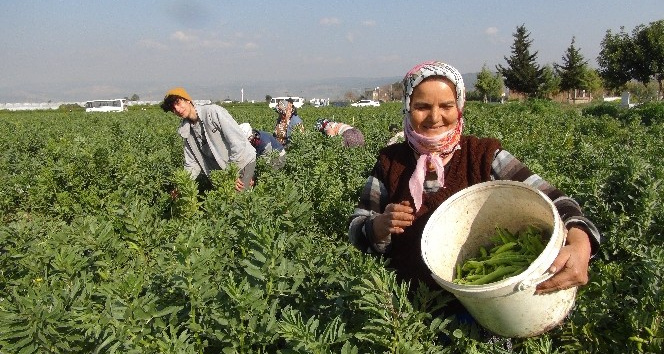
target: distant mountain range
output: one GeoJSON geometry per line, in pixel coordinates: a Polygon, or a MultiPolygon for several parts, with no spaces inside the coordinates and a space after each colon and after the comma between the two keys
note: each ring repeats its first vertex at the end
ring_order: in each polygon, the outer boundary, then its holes
{"type": "MultiPolygon", "coordinates": [[[[183,84],[189,93],[196,99],[208,99],[214,101],[222,101],[226,99],[238,101],[244,98],[245,101],[264,101],[266,94],[274,97],[287,95],[303,97],[308,100],[314,98],[323,98],[333,100],[343,100],[347,92],[351,92],[358,97],[366,92],[377,87],[383,87],[401,81],[402,77],[393,77],[367,78],[348,77],[306,80],[260,81],[238,83],[203,84],[199,83],[183,84]]],[[[83,102],[87,100],[130,97],[136,93],[142,101],[157,101],[162,99],[164,92],[172,85],[164,82],[117,82],[105,84],[101,87],[95,83],[64,83],[52,87],[42,84],[37,87],[9,88],[5,87],[0,98],[0,103],[39,102],[83,102]]],[[[463,74],[467,92],[473,89],[476,81],[477,73],[463,74]]]]}
{"type": "MultiPolygon", "coordinates": [[[[343,100],[346,93],[351,92],[357,95],[362,95],[366,91],[400,82],[403,78],[395,76],[393,77],[369,78],[358,78],[352,77],[315,80],[300,80],[273,82],[261,82],[251,83],[245,86],[237,84],[225,85],[224,89],[229,91],[228,97],[222,97],[221,99],[229,98],[239,100],[240,96],[236,96],[232,93],[239,93],[242,88],[246,97],[257,97],[251,93],[260,92],[264,92],[264,94],[258,96],[259,101],[264,99],[265,95],[276,96],[299,96],[307,99],[314,98],[328,98],[332,100],[343,100]]],[[[478,73],[462,74],[466,86],[466,90],[474,90],[474,87],[478,73]]]]}
{"type": "MultiPolygon", "coordinates": [[[[241,90],[243,90],[245,100],[264,100],[265,96],[299,96],[307,99],[316,98],[328,98],[333,101],[338,100],[343,100],[346,93],[351,92],[359,96],[372,89],[393,84],[401,81],[402,77],[396,77],[366,78],[359,78],[351,77],[314,80],[268,81],[249,83],[244,85],[236,83],[227,84],[214,88],[207,86],[196,87],[192,85],[192,90],[211,91],[219,91],[224,92],[223,97],[204,97],[214,101],[227,99],[240,100],[241,90]]],[[[467,91],[473,90],[477,77],[477,72],[476,73],[462,74],[467,91]]]]}
{"type": "MultiPolygon", "coordinates": [[[[240,90],[243,89],[245,100],[250,99],[263,100],[267,94],[274,97],[279,96],[296,96],[303,97],[307,100],[313,98],[328,98],[331,100],[343,100],[346,93],[351,92],[358,96],[364,94],[365,91],[374,89],[374,88],[388,85],[398,82],[402,78],[396,77],[366,78],[344,77],[346,78],[337,78],[306,80],[270,81],[253,82],[245,84],[237,83],[226,84],[218,88],[221,92],[225,92],[225,96],[219,98],[223,100],[227,98],[234,100],[240,100],[240,90]]],[[[210,91],[217,91],[213,89],[210,91]]]]}

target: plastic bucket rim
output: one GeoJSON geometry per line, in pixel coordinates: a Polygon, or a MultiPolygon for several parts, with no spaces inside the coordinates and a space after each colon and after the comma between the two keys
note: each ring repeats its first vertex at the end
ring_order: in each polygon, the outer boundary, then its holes
{"type": "MultiPolygon", "coordinates": [[[[434,275],[429,259],[427,255],[429,247],[426,247],[426,237],[431,234],[427,232],[430,227],[428,222],[423,231],[423,236],[421,242],[421,246],[423,258],[435,281],[447,290],[455,294],[463,294],[484,293],[488,291],[495,291],[513,288],[532,276],[538,278],[545,273],[536,270],[542,267],[540,258],[550,254],[554,254],[553,259],[546,266],[545,272],[550,266],[558,252],[552,253],[550,248],[555,248],[560,249],[564,243],[557,245],[552,236],[547,243],[543,252],[520,274],[499,281],[481,285],[473,285],[457,284],[443,279],[434,275]]],[[[497,180],[478,183],[466,188],[454,194],[442,203],[432,214],[429,220],[433,219],[440,213],[458,200],[475,191],[482,188],[493,188],[518,187],[534,193],[545,200],[552,214],[554,219],[552,231],[555,231],[558,227],[562,227],[562,221],[557,210],[549,197],[541,191],[523,182],[506,180],[497,180]]]]}

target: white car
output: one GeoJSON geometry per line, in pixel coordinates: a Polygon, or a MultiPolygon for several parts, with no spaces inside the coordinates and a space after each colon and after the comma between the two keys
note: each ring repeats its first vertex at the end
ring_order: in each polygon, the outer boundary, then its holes
{"type": "Polygon", "coordinates": [[[361,100],[355,103],[352,103],[351,106],[356,107],[378,107],[380,106],[380,102],[372,100],[368,100],[364,99],[366,100],[361,100]]]}

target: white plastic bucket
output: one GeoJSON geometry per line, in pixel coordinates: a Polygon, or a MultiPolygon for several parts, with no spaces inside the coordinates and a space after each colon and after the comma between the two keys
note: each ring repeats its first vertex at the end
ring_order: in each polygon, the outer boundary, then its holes
{"type": "Polygon", "coordinates": [[[565,241],[566,231],[556,209],[550,199],[543,193],[521,182],[507,181],[493,181],[478,184],[458,192],[441,204],[432,214],[424,229],[422,239],[422,256],[437,283],[457,297],[479,324],[496,334],[507,337],[527,337],[539,335],[559,325],[573,306],[577,287],[541,295],[535,295],[535,286],[550,277],[548,270],[565,241]],[[520,274],[500,281],[484,285],[462,285],[453,283],[457,263],[479,254],[479,247],[493,244],[490,238],[495,232],[496,227],[505,228],[514,233],[529,225],[537,226],[550,236],[544,250],[528,268],[520,274]]]}

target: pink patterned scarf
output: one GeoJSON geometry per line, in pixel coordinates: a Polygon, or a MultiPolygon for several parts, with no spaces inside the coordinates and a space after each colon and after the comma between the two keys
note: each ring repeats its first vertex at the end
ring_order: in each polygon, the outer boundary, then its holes
{"type": "Polygon", "coordinates": [[[464,122],[462,114],[465,101],[465,89],[461,74],[453,67],[445,63],[432,61],[420,64],[409,71],[404,78],[404,115],[403,124],[406,139],[418,154],[417,165],[409,181],[409,189],[415,203],[415,209],[419,210],[422,204],[425,177],[427,171],[435,171],[441,188],[444,186],[444,160],[460,148],[459,144],[463,130],[464,122]],[[441,76],[450,80],[455,86],[459,118],[456,128],[434,137],[427,137],[415,132],[411,125],[410,98],[415,87],[421,83],[424,79],[431,76],[441,76]]]}

